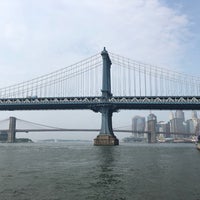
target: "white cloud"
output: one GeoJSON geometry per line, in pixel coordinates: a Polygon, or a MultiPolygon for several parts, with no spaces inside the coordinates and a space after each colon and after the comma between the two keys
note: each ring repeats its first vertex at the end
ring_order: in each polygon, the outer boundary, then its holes
{"type": "Polygon", "coordinates": [[[37,68],[46,63],[46,66],[51,65],[65,65],[69,63],[69,57],[75,56],[77,59],[82,55],[86,56],[98,52],[105,46],[110,50],[135,59],[143,60],[147,62],[162,63],[170,65],[177,64],[178,60],[182,54],[185,47],[181,42],[187,35],[187,29],[188,22],[186,16],[182,15],[178,15],[175,11],[161,5],[158,0],[127,0],[126,2],[119,0],[101,0],[69,1],[65,0],[51,1],[26,1],[18,0],[13,4],[8,0],[6,4],[1,2],[1,11],[4,10],[1,15],[1,39],[0,43],[12,54],[17,52],[23,56],[18,63],[7,62],[7,57],[3,58],[0,56],[1,60],[11,65],[21,64],[24,70],[26,70],[25,66],[27,62],[37,68]]]}

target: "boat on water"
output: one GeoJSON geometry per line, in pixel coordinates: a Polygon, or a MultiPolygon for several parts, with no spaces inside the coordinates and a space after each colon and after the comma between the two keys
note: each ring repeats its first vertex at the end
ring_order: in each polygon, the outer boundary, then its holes
{"type": "Polygon", "coordinates": [[[197,138],[196,147],[200,152],[200,134],[197,138]]]}

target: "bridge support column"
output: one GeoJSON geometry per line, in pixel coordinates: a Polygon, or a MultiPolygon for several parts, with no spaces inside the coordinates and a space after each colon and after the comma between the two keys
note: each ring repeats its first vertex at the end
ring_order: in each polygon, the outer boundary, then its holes
{"type": "Polygon", "coordinates": [[[102,146],[106,145],[108,146],[119,145],[119,141],[116,137],[113,132],[112,125],[112,110],[111,110],[107,107],[103,107],[101,111],[102,115],[102,119],[101,126],[100,134],[94,140],[94,145],[102,146]]]}
{"type": "Polygon", "coordinates": [[[119,144],[119,140],[116,137],[113,132],[112,125],[112,114],[114,110],[113,110],[111,106],[109,106],[109,100],[111,96],[112,98],[111,87],[111,76],[110,72],[111,64],[112,64],[108,53],[105,48],[104,49],[101,53],[101,54],[103,61],[103,67],[102,74],[103,72],[102,83],[102,91],[101,89],[102,94],[102,98],[101,103],[102,101],[102,107],[99,108],[98,111],[101,112],[102,116],[101,128],[100,133],[94,140],[94,145],[104,146],[105,145],[117,145],[119,144]]]}
{"type": "Polygon", "coordinates": [[[149,132],[147,136],[149,137],[147,139],[148,143],[151,143],[151,132],[149,132]]]}
{"type": "Polygon", "coordinates": [[[10,143],[14,143],[15,142],[16,130],[16,118],[14,117],[10,117],[9,120],[9,124],[8,137],[8,141],[6,142],[10,143]]]}

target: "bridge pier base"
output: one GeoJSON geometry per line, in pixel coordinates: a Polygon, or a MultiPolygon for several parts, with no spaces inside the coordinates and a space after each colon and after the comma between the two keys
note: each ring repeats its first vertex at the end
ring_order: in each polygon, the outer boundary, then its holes
{"type": "Polygon", "coordinates": [[[152,132],[148,133],[148,143],[151,143],[151,133],[152,132]]]}
{"type": "Polygon", "coordinates": [[[108,107],[103,107],[100,112],[101,112],[102,116],[101,128],[100,133],[94,140],[94,145],[99,146],[110,146],[119,145],[119,141],[116,137],[113,132],[112,123],[112,116],[113,110],[108,107]]]}
{"type": "Polygon", "coordinates": [[[148,128],[147,128],[150,133],[148,135],[148,143],[156,143],[157,142],[156,137],[156,120],[153,115],[153,118],[150,120],[148,120],[147,125],[148,128]]]}
{"type": "Polygon", "coordinates": [[[119,141],[116,137],[115,135],[101,134],[97,136],[94,140],[94,145],[97,146],[112,146],[119,145],[119,141]]]}

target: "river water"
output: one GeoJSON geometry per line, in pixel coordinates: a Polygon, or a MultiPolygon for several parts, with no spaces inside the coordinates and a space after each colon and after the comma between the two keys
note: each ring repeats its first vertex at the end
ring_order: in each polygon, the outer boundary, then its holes
{"type": "Polygon", "coordinates": [[[64,143],[44,143],[22,144],[0,144],[0,200],[99,200],[161,200],[200,200],[200,152],[196,150],[194,144],[126,144],[122,143],[118,146],[110,147],[102,147],[94,146],[89,142],[68,142],[64,143]]]}

